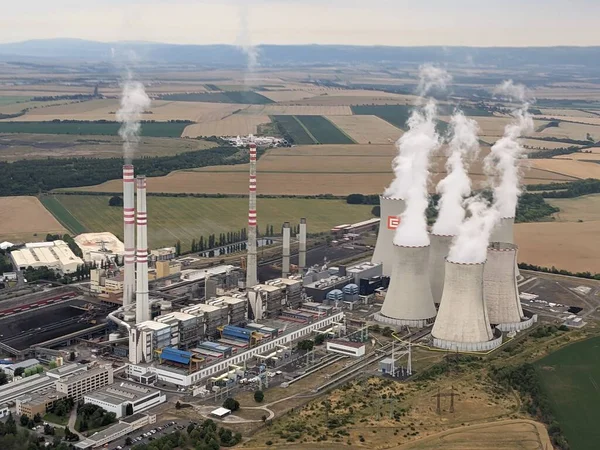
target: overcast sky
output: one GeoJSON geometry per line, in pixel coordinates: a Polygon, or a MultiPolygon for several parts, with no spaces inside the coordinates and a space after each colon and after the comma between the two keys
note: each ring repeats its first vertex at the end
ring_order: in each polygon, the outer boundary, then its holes
{"type": "Polygon", "coordinates": [[[27,0],[23,1],[5,0],[2,5],[0,15],[0,42],[13,42],[31,39],[68,37],[103,41],[140,40],[187,44],[237,43],[250,39],[252,44],[318,44],[400,45],[535,46],[566,45],[600,45],[600,0],[263,0],[27,0]],[[243,33],[242,16],[246,16],[248,33],[243,33]]]}

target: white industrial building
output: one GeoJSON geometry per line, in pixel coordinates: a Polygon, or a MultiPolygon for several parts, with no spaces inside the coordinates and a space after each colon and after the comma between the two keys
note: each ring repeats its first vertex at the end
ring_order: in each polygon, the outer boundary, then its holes
{"type": "Polygon", "coordinates": [[[327,352],[335,353],[345,355],[347,356],[360,357],[365,355],[366,347],[364,343],[358,342],[354,342],[342,340],[327,340],[326,346],[327,352]]]}
{"type": "Polygon", "coordinates": [[[124,244],[113,234],[109,232],[102,232],[98,233],[83,233],[75,237],[74,240],[77,245],[82,251],[84,261],[89,262],[93,262],[94,261],[98,263],[107,259],[114,260],[115,256],[118,256],[121,261],[125,251],[124,244]]]}
{"type": "Polygon", "coordinates": [[[96,433],[84,440],[76,443],[74,447],[82,450],[102,447],[109,443],[129,434],[147,425],[156,423],[156,414],[135,414],[121,419],[118,423],[96,433]]]}
{"type": "Polygon", "coordinates": [[[126,410],[128,405],[132,405],[134,413],[138,413],[163,403],[166,401],[166,395],[159,390],[145,387],[139,385],[126,382],[121,382],[106,386],[95,391],[87,393],[84,397],[84,403],[90,403],[104,408],[106,411],[115,413],[118,419],[126,415],[126,410]]]}
{"type": "Polygon", "coordinates": [[[84,264],[83,260],[75,255],[64,241],[59,240],[51,242],[27,243],[24,248],[10,252],[14,263],[20,270],[24,270],[30,266],[34,268],[47,267],[62,273],[72,273],[76,271],[78,267],[84,264]]]}
{"type": "Polygon", "coordinates": [[[155,350],[164,348],[170,345],[171,341],[171,325],[153,321],[144,321],[131,328],[129,335],[129,360],[136,363],[145,362],[152,362],[155,350]]]}

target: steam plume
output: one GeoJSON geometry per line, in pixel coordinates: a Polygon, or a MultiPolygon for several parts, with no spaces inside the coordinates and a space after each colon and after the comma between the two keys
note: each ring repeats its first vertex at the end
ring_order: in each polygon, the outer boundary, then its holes
{"type": "Polygon", "coordinates": [[[468,174],[468,166],[471,160],[476,157],[479,150],[477,133],[479,128],[476,121],[466,117],[461,111],[457,111],[451,118],[452,137],[448,149],[448,159],[446,164],[447,174],[437,185],[436,190],[441,196],[439,203],[439,210],[437,219],[432,230],[434,234],[453,236],[457,234],[459,228],[465,217],[465,212],[462,201],[471,194],[471,181],[468,174]]]}
{"type": "Polygon", "coordinates": [[[519,196],[521,192],[520,181],[519,160],[524,158],[524,149],[519,140],[521,136],[533,130],[533,120],[527,110],[529,105],[526,99],[526,93],[524,85],[515,85],[510,79],[498,87],[495,92],[503,94],[510,98],[514,98],[521,102],[521,106],[513,111],[513,121],[506,126],[502,137],[491,147],[491,153],[484,159],[484,168],[492,183],[494,196],[494,204],[502,217],[514,217],[519,196]]]}
{"type": "Polygon", "coordinates": [[[251,36],[248,19],[249,13],[247,5],[244,2],[240,7],[239,11],[240,15],[239,14],[240,20],[239,33],[236,40],[236,45],[243,51],[246,56],[247,62],[247,70],[244,81],[245,85],[248,85],[248,75],[254,72],[254,71],[258,65],[258,60],[259,52],[256,46],[252,45],[251,36]]]}
{"type": "Polygon", "coordinates": [[[420,67],[419,75],[420,79],[417,91],[420,97],[425,97],[434,86],[444,91],[452,78],[450,74],[444,69],[429,64],[425,64],[420,67]]]}
{"type": "Polygon", "coordinates": [[[123,87],[120,104],[120,108],[116,114],[117,120],[122,123],[118,133],[123,138],[124,159],[127,164],[131,163],[136,148],[139,141],[140,132],[141,128],[140,121],[142,113],[150,107],[151,101],[147,95],[141,82],[133,81],[130,74],[123,87]]]}
{"type": "Polygon", "coordinates": [[[480,197],[472,197],[464,201],[465,205],[471,215],[458,227],[458,233],[453,241],[449,251],[448,260],[453,262],[469,264],[481,263],[485,262],[491,233],[493,228],[498,221],[500,217],[497,209],[489,205],[488,201],[480,197]]]}

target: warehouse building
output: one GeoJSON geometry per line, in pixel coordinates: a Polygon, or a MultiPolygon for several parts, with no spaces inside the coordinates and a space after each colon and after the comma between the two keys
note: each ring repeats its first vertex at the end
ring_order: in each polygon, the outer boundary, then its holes
{"type": "Polygon", "coordinates": [[[74,448],[83,450],[102,447],[147,425],[156,423],[156,414],[135,414],[122,419],[116,424],[94,434],[86,439],[75,444],[74,448]]]}
{"type": "Polygon", "coordinates": [[[104,387],[88,393],[84,396],[84,403],[90,403],[104,408],[106,411],[115,413],[117,418],[126,417],[126,409],[128,405],[132,405],[134,413],[138,413],[163,403],[166,401],[166,395],[160,391],[155,389],[143,387],[135,384],[124,382],[104,387]]]}
{"type": "Polygon", "coordinates": [[[58,401],[67,398],[66,394],[53,390],[43,393],[36,393],[24,395],[16,399],[16,411],[17,415],[26,415],[27,417],[32,418],[37,414],[44,415],[53,408],[58,401]]]}
{"type": "Polygon", "coordinates": [[[366,347],[364,343],[358,342],[354,342],[342,340],[328,340],[326,346],[328,352],[340,354],[348,356],[359,357],[364,356],[366,347]]]}
{"type": "Polygon", "coordinates": [[[40,361],[36,359],[28,359],[23,361],[3,366],[2,369],[9,377],[14,377],[16,370],[21,369],[25,370],[30,368],[35,367],[40,365],[40,361]]]}
{"type": "Polygon", "coordinates": [[[75,272],[79,266],[83,265],[84,261],[73,253],[67,244],[61,240],[51,242],[27,243],[24,248],[17,250],[11,252],[11,257],[14,263],[20,270],[24,270],[29,267],[37,268],[44,267],[55,270],[63,274],[75,272]]]}

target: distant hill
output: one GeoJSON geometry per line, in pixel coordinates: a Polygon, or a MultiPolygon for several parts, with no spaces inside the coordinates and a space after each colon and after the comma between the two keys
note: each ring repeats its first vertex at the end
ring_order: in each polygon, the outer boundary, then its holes
{"type": "MultiPolygon", "coordinates": [[[[495,66],[501,68],[563,67],[567,69],[579,68],[596,70],[600,69],[600,47],[534,47],[518,48],[496,47],[492,48],[470,47],[446,47],[440,46],[416,47],[356,46],[332,45],[259,45],[258,49],[261,66],[289,65],[378,63],[382,65],[419,64],[426,62],[471,66],[495,66]]],[[[50,39],[46,40],[34,40],[0,45],[0,58],[5,61],[36,58],[51,59],[98,61],[111,61],[114,57],[122,59],[129,52],[133,51],[142,62],[153,62],[169,64],[183,64],[240,66],[245,64],[245,56],[239,48],[229,45],[180,45],[146,42],[119,42],[107,43],[74,39],[50,39]]]]}

